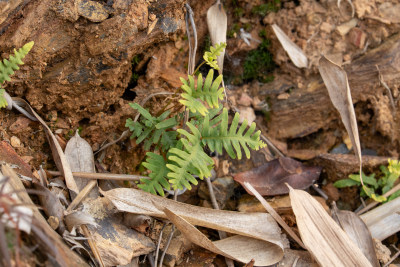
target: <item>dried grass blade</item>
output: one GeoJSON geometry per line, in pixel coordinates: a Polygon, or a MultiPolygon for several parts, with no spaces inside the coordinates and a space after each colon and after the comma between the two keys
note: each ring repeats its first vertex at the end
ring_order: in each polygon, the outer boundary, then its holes
{"type": "Polygon", "coordinates": [[[347,235],[335,222],[327,213],[323,207],[310,195],[306,192],[301,190],[295,190],[289,186],[292,208],[295,215],[300,234],[303,241],[308,250],[320,265],[329,267],[334,266],[357,266],[361,267],[372,266],[368,260],[360,250],[351,240],[347,235]]]}
{"type": "MultiPolygon", "coordinates": [[[[334,106],[339,112],[343,123],[348,133],[355,151],[355,153],[359,160],[360,166],[360,175],[362,171],[362,165],[361,148],[356,118],[351,95],[347,74],[342,68],[325,57],[323,55],[319,62],[318,68],[322,78],[327,88],[331,100],[334,106]]],[[[362,186],[364,184],[362,178],[361,179],[362,186]]]]}
{"type": "MultiPolygon", "coordinates": [[[[210,7],[207,12],[207,22],[212,44],[214,46],[221,43],[221,42],[226,43],[227,27],[227,16],[222,4],[219,0],[217,0],[216,4],[210,7]]],[[[219,68],[219,73],[222,74],[223,70],[223,66],[224,60],[225,50],[217,57],[217,61],[219,68]]]]}
{"type": "Polygon", "coordinates": [[[306,56],[300,47],[299,47],[288,37],[278,25],[274,24],[273,23],[272,28],[279,41],[296,67],[301,68],[307,68],[308,66],[308,60],[306,56]]]}

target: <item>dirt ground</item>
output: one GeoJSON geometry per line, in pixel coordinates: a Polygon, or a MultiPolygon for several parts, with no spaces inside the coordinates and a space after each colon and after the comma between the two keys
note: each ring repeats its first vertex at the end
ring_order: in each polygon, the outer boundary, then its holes
{"type": "MultiPolygon", "coordinates": [[[[6,58],[14,47],[18,47],[33,39],[35,45],[22,66],[5,88],[10,95],[25,98],[42,117],[64,145],[78,131],[96,152],[105,143],[117,139],[125,129],[125,120],[137,115],[128,103],[140,102],[150,94],[158,92],[177,92],[181,84],[178,77],[186,77],[188,46],[184,17],[183,0],[141,1],[95,1],[105,6],[107,18],[86,17],[69,6],[67,1],[26,1],[0,24],[0,55],[6,58]]],[[[393,47],[399,48],[400,21],[396,12],[400,10],[398,0],[353,0],[354,16],[349,1],[342,1],[339,8],[336,1],[326,0],[275,1],[277,8],[259,9],[260,5],[274,1],[231,0],[223,1],[228,17],[228,34],[224,74],[229,98],[241,111],[250,109],[250,116],[255,113],[255,120],[262,131],[286,155],[311,164],[326,164],[319,182],[325,186],[357,170],[352,167],[333,177],[330,162],[317,157],[334,149],[341,149],[344,154],[349,153],[351,144],[337,111],[333,108],[318,72],[318,60],[322,54],[341,64],[348,72],[362,76],[356,67],[370,60],[378,62],[381,58],[370,59],[368,54],[394,39],[393,47]],[[271,24],[276,24],[308,55],[309,67],[301,70],[293,64],[271,29],[271,24]],[[270,65],[249,72],[248,68],[255,68],[248,59],[251,54],[269,57],[270,65]],[[241,30],[252,35],[248,45],[241,30]],[[268,43],[267,50],[258,49],[264,41],[268,43]]],[[[400,73],[400,53],[392,52],[391,65],[380,69],[394,100],[393,107],[387,89],[379,82],[379,72],[370,73],[361,81],[349,76],[358,123],[363,153],[374,156],[398,157],[400,149],[399,105],[400,73]]],[[[23,160],[36,172],[40,167],[54,171],[55,166],[45,134],[39,123],[33,122],[14,111],[0,109],[0,139],[10,143],[23,160]]],[[[111,173],[142,174],[140,164],[144,157],[144,149],[133,140],[126,138],[97,155],[102,167],[111,173]]],[[[197,62],[201,62],[202,54],[211,44],[206,21],[207,9],[213,4],[213,0],[189,1],[194,12],[199,44],[197,62]]],[[[360,204],[356,190],[337,190],[327,186],[352,210],[360,204]]],[[[247,170],[265,161],[265,155],[248,162],[229,161],[230,173],[247,170]]],[[[150,99],[145,106],[156,112],[158,107],[171,98],[158,96],[150,99]]],[[[377,170],[379,163],[366,167],[370,171],[377,170]]]]}

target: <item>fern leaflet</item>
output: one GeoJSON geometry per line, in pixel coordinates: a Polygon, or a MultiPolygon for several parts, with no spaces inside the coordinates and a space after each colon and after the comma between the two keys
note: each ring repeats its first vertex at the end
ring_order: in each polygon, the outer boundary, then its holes
{"type": "Polygon", "coordinates": [[[28,53],[31,49],[34,43],[33,41],[26,44],[21,48],[17,50],[15,48],[14,51],[14,55],[10,55],[10,56],[9,60],[5,59],[2,61],[0,61],[0,86],[5,81],[9,81],[11,80],[10,76],[14,74],[14,71],[19,69],[18,65],[20,65],[24,64],[22,60],[28,53]]]}
{"type": "Polygon", "coordinates": [[[219,70],[219,67],[216,60],[217,58],[220,54],[226,47],[227,44],[222,42],[220,44],[216,44],[215,47],[211,46],[210,49],[210,51],[207,51],[205,52],[203,57],[206,63],[213,68],[217,70],[219,70]]]}
{"type": "Polygon", "coordinates": [[[129,118],[126,121],[125,127],[128,127],[132,132],[131,139],[136,138],[136,143],[139,144],[144,140],[144,149],[148,151],[153,143],[158,147],[160,147],[163,151],[167,151],[171,147],[175,146],[177,134],[171,131],[165,131],[178,125],[175,117],[166,119],[170,113],[169,110],[165,112],[158,117],[154,117],[145,109],[136,103],[133,104],[130,104],[131,107],[138,110],[138,112],[144,117],[140,122],[136,121],[136,122],[129,118]]]}
{"type": "Polygon", "coordinates": [[[184,147],[183,149],[175,148],[171,148],[169,151],[170,155],[167,159],[171,162],[165,166],[170,169],[170,173],[168,173],[169,182],[172,184],[174,189],[182,189],[185,187],[190,190],[191,188],[190,183],[197,185],[197,179],[192,175],[197,175],[201,179],[211,176],[211,169],[214,162],[204,151],[200,139],[200,133],[194,125],[189,122],[186,125],[192,130],[192,134],[183,129],[179,129],[178,132],[185,137],[180,139],[184,147]]]}
{"type": "Polygon", "coordinates": [[[208,114],[204,119],[201,131],[202,138],[202,143],[210,148],[211,151],[217,151],[218,153],[222,153],[222,148],[225,149],[231,158],[236,158],[236,154],[239,160],[242,158],[242,153],[241,149],[242,147],[247,158],[250,158],[250,152],[248,148],[249,147],[254,150],[259,150],[257,149],[267,146],[260,139],[260,131],[254,132],[257,125],[253,122],[247,130],[247,123],[246,119],[239,128],[239,113],[236,113],[229,129],[228,117],[228,111],[224,107],[222,114],[213,120],[210,127],[210,122],[208,114]],[[215,127],[211,127],[217,123],[220,123],[215,127]],[[246,129],[246,133],[244,133],[246,129]]]}
{"type": "Polygon", "coordinates": [[[149,175],[150,179],[141,179],[141,184],[138,185],[138,187],[145,191],[153,194],[157,194],[156,191],[162,196],[164,196],[164,192],[163,188],[170,190],[170,185],[166,178],[167,174],[169,170],[167,169],[165,160],[162,156],[151,152],[147,152],[146,155],[146,162],[143,162],[143,166],[152,172],[149,175]]]}
{"type": "Polygon", "coordinates": [[[190,75],[188,76],[189,84],[184,78],[180,78],[183,84],[181,88],[186,92],[181,94],[182,99],[179,102],[187,107],[192,113],[198,112],[204,116],[209,112],[202,102],[203,100],[208,104],[210,108],[218,108],[219,106],[218,101],[223,99],[224,95],[223,93],[224,89],[219,87],[222,81],[222,75],[220,75],[213,81],[214,72],[211,68],[203,84],[202,74],[200,73],[197,78],[197,88],[195,88],[195,84],[194,77],[190,75]]]}

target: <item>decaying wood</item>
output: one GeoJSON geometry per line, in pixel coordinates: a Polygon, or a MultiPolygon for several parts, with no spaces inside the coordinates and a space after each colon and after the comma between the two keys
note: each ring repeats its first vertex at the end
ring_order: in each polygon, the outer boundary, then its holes
{"type": "MultiPolygon", "coordinates": [[[[297,84],[292,81],[288,78],[278,76],[272,83],[264,84],[259,93],[270,99],[271,109],[271,120],[268,124],[269,131],[269,135],[274,138],[293,138],[302,137],[316,132],[321,129],[329,128],[335,120],[340,120],[339,114],[331,103],[326,89],[320,77],[314,76],[307,78],[302,81],[303,86],[300,89],[297,84]],[[278,99],[279,95],[288,91],[292,91],[287,99],[278,99]]],[[[353,103],[371,101],[374,105],[372,105],[375,114],[382,112],[382,106],[376,104],[379,100],[376,96],[383,97],[384,87],[380,85],[379,77],[379,73],[376,67],[377,64],[381,73],[386,83],[392,85],[400,85],[400,34],[397,34],[378,47],[368,52],[344,68],[348,75],[352,95],[353,103]]],[[[393,139],[399,139],[400,131],[392,132],[390,128],[377,121],[377,128],[382,134],[393,139]]],[[[381,118],[387,120],[386,123],[393,123],[393,119],[387,118],[381,118]]],[[[386,104],[390,115],[390,100],[386,104]]]]}

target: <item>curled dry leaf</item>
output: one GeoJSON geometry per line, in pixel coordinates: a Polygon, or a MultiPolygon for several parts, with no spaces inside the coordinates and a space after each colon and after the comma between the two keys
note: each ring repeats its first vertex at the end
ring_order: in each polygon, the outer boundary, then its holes
{"type": "Polygon", "coordinates": [[[272,28],[279,41],[296,67],[301,68],[307,68],[308,66],[308,60],[306,56],[300,47],[299,47],[286,35],[278,25],[274,24],[273,23],[272,28]]]}
{"type": "Polygon", "coordinates": [[[95,227],[98,227],[98,225],[93,217],[87,213],[80,211],[74,211],[70,213],[65,215],[65,222],[67,226],[69,232],[71,232],[73,229],[78,227],[82,225],[91,225],[95,227]]]}
{"type": "Polygon", "coordinates": [[[328,214],[324,209],[311,195],[304,191],[292,189],[289,185],[290,195],[293,211],[296,217],[296,220],[303,243],[321,266],[356,266],[363,267],[372,266],[371,264],[361,251],[353,242],[349,237],[328,214]]]}
{"type": "Polygon", "coordinates": [[[234,175],[234,180],[240,183],[246,190],[249,194],[254,195],[244,186],[244,182],[248,182],[263,196],[267,196],[280,195],[289,193],[289,190],[285,183],[287,183],[291,186],[297,189],[304,189],[309,187],[313,182],[317,180],[321,172],[322,167],[311,167],[305,166],[300,162],[287,157],[282,157],[268,162],[261,166],[251,170],[234,175]]]}
{"type": "MultiPolygon", "coordinates": [[[[210,7],[207,12],[207,22],[211,40],[212,45],[220,44],[221,42],[226,43],[227,27],[227,16],[222,4],[219,0],[217,0],[216,4],[210,7]]],[[[219,67],[219,73],[222,74],[225,51],[224,49],[217,58],[217,62],[219,67]]]]}
{"type": "MultiPolygon", "coordinates": [[[[164,212],[158,209],[154,203],[162,207],[166,207],[175,214],[181,217],[193,225],[201,226],[223,231],[247,237],[248,246],[255,246],[260,243],[260,240],[265,243],[271,243],[273,246],[267,245],[265,247],[272,248],[275,252],[275,259],[270,261],[279,261],[283,254],[283,248],[287,245],[287,240],[282,237],[280,228],[272,217],[266,213],[250,213],[208,209],[174,201],[150,194],[136,189],[120,188],[107,191],[101,191],[102,194],[111,201],[119,211],[141,214],[163,218],[167,218],[164,212]]],[[[238,241],[238,245],[232,244],[233,247],[240,248],[242,243],[238,241]]],[[[224,242],[222,240],[217,242],[224,242]]],[[[264,251],[268,254],[270,252],[264,251]]],[[[247,262],[251,260],[250,257],[247,262]]]]}
{"type": "Polygon", "coordinates": [[[365,222],[369,229],[373,238],[375,238],[379,240],[383,240],[388,237],[400,231],[400,196],[360,216],[363,221],[365,222]]]}
{"type": "Polygon", "coordinates": [[[254,239],[246,236],[236,235],[217,241],[212,242],[196,228],[186,220],[165,207],[163,207],[162,210],[170,221],[193,243],[213,252],[243,263],[247,263],[253,259],[256,265],[261,266],[271,265],[279,262],[282,258],[281,249],[272,243],[261,240],[254,239]]]}
{"type": "Polygon", "coordinates": [[[375,247],[374,243],[372,239],[371,234],[368,228],[364,222],[353,212],[345,210],[341,210],[337,209],[335,202],[333,202],[332,209],[332,217],[336,222],[347,234],[350,238],[360,249],[366,257],[370,262],[372,266],[377,267],[381,267],[376,256],[375,247]]]}
{"type": "MultiPolygon", "coordinates": [[[[346,72],[342,68],[323,56],[322,56],[319,62],[318,68],[322,78],[326,86],[331,100],[334,106],[339,112],[343,123],[347,131],[353,145],[355,153],[358,158],[360,165],[360,174],[362,166],[361,150],[357,122],[353,105],[350,89],[346,72]]],[[[362,184],[364,182],[361,180],[362,184]]]]}

